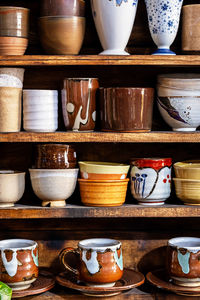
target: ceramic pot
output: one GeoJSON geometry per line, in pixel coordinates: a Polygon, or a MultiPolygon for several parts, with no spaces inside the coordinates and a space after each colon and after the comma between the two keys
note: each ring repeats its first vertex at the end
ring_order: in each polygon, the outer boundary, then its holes
{"type": "Polygon", "coordinates": [[[100,89],[100,107],[101,129],[103,131],[109,131],[132,132],[147,132],[151,130],[152,122],[153,105],[154,95],[154,88],[106,88],[104,89],[100,89]]]}
{"type": "Polygon", "coordinates": [[[182,201],[187,205],[200,205],[200,180],[194,179],[193,179],[174,178],[173,178],[175,186],[176,196],[182,201]]]}
{"type": "Polygon", "coordinates": [[[0,191],[1,189],[0,198],[0,208],[3,207],[10,207],[14,206],[15,203],[21,199],[24,193],[25,187],[25,172],[22,172],[10,170],[0,170],[0,191]]]}
{"type": "Polygon", "coordinates": [[[79,169],[29,169],[32,187],[34,192],[36,196],[42,200],[42,206],[50,205],[52,207],[65,207],[66,205],[65,200],[69,198],[73,193],[75,189],[77,180],[78,173],[79,169]]]}
{"type": "Polygon", "coordinates": [[[127,187],[129,179],[119,180],[92,180],[78,179],[80,188],[81,200],[82,203],[87,206],[105,207],[118,206],[122,205],[125,201],[126,194],[127,190],[127,187]]]}
{"type": "Polygon", "coordinates": [[[74,55],[78,54],[81,48],[83,41],[85,33],[85,17],[75,17],[77,16],[69,17],[56,17],[49,16],[51,17],[43,17],[39,18],[39,27],[40,39],[42,46],[47,54],[68,55],[74,55]]]}
{"type": "Polygon", "coordinates": [[[59,255],[61,262],[67,270],[72,272],[77,275],[79,279],[85,283],[90,286],[109,287],[114,286],[116,281],[120,280],[123,274],[123,261],[121,243],[118,241],[110,239],[96,238],[92,238],[94,239],[83,240],[78,243],[78,248],[67,248],[63,249],[59,255]],[[67,264],[66,259],[69,253],[75,253],[77,257],[77,264],[78,268],[76,270],[67,264]]]}
{"type": "Polygon", "coordinates": [[[189,179],[200,180],[200,162],[197,160],[192,160],[194,161],[190,161],[178,162],[173,165],[176,177],[179,178],[185,179],[189,179]]]}
{"type": "Polygon", "coordinates": [[[188,237],[178,237],[172,239],[168,241],[167,256],[167,270],[169,275],[175,284],[177,285],[189,287],[195,287],[200,286],[200,266],[199,262],[200,250],[200,238],[188,237]]]}
{"type": "Polygon", "coordinates": [[[65,124],[67,130],[80,131],[93,131],[95,127],[96,115],[96,92],[99,86],[98,79],[92,78],[69,78],[64,80],[64,86],[62,92],[62,106],[63,116],[65,124]]]}
{"type": "Polygon", "coordinates": [[[8,240],[0,240],[0,253],[1,251],[0,260],[0,280],[7,284],[11,287],[13,291],[17,290],[21,290],[28,289],[31,285],[38,277],[38,244],[34,241],[22,239],[10,239],[8,240]]]}
{"type": "Polygon", "coordinates": [[[23,87],[24,73],[25,69],[21,68],[0,68],[0,87],[10,87],[21,88],[23,87]]]}
{"type": "Polygon", "coordinates": [[[130,55],[124,50],[128,42],[133,26],[135,18],[137,7],[137,0],[91,0],[91,5],[93,17],[98,35],[102,46],[104,51],[99,54],[104,55],[130,55]]]}
{"type": "Polygon", "coordinates": [[[42,169],[71,169],[76,167],[76,153],[74,147],[70,145],[58,144],[39,144],[41,145],[37,145],[36,151],[35,168],[42,169]]]}
{"type": "Polygon", "coordinates": [[[28,45],[28,40],[27,38],[13,37],[1,37],[0,35],[0,55],[24,55],[28,45]]]}
{"type": "Polygon", "coordinates": [[[77,16],[84,17],[85,13],[85,1],[83,0],[43,0],[41,1],[40,2],[40,15],[43,16],[77,16]]]}
{"type": "Polygon", "coordinates": [[[179,25],[180,14],[182,6],[183,0],[170,0],[166,1],[162,0],[145,0],[146,8],[147,10],[149,27],[152,38],[154,42],[158,47],[157,51],[152,54],[157,55],[175,55],[175,52],[170,51],[170,47],[176,37],[179,25]]]}
{"type": "Polygon", "coordinates": [[[172,158],[142,158],[140,159],[135,159],[131,161],[132,168],[131,169],[131,192],[134,198],[142,205],[162,205],[167,198],[169,198],[171,191],[171,172],[172,158]]]}

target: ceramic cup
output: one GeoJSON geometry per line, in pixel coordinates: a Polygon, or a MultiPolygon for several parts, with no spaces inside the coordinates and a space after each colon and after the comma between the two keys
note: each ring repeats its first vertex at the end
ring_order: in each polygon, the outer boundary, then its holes
{"type": "Polygon", "coordinates": [[[131,191],[133,196],[140,204],[145,205],[162,205],[167,198],[169,198],[171,190],[171,174],[172,158],[142,158],[140,159],[133,159],[131,162],[132,167],[131,170],[131,191]]]}
{"type": "Polygon", "coordinates": [[[99,86],[98,79],[92,78],[68,78],[64,80],[64,86],[62,92],[62,106],[63,114],[65,125],[67,130],[78,131],[93,131],[95,126],[96,116],[96,92],[99,86]]]}
{"type": "Polygon", "coordinates": [[[91,286],[96,286],[107,287],[114,286],[115,282],[121,278],[123,274],[123,267],[122,248],[120,242],[112,239],[102,238],[94,238],[80,241],[77,249],[73,248],[67,248],[63,249],[59,255],[60,260],[67,270],[68,270],[79,276],[79,280],[80,280],[91,286]],[[78,268],[76,269],[73,268],[66,263],[66,258],[69,253],[77,254],[79,258],[77,264],[78,268]]]}
{"type": "Polygon", "coordinates": [[[31,284],[37,279],[38,275],[38,246],[36,242],[31,240],[21,239],[11,239],[7,240],[0,240],[0,253],[1,251],[0,260],[0,281],[1,281],[7,284],[14,290],[23,290],[29,288],[31,284]]]}
{"type": "Polygon", "coordinates": [[[200,265],[199,261],[200,253],[200,238],[190,237],[179,237],[168,240],[167,257],[167,270],[170,277],[175,284],[182,286],[191,287],[195,287],[200,286],[200,265]]]}
{"type": "Polygon", "coordinates": [[[83,0],[43,0],[41,1],[40,2],[40,15],[43,16],[77,16],[84,17],[85,13],[85,1],[83,0]]]}

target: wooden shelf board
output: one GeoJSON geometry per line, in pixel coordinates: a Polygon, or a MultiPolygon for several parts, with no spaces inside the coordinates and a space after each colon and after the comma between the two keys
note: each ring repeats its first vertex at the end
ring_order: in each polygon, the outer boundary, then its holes
{"type": "Polygon", "coordinates": [[[3,66],[48,66],[81,65],[130,65],[159,66],[200,66],[200,55],[187,55],[165,56],[140,55],[120,56],[110,56],[88,55],[73,56],[71,55],[50,55],[26,55],[22,56],[0,56],[0,65],[3,66]]]}
{"type": "Polygon", "coordinates": [[[65,142],[74,143],[86,142],[109,143],[171,143],[200,143],[200,131],[185,133],[181,132],[181,133],[169,131],[170,132],[159,131],[161,132],[136,133],[129,133],[95,132],[87,133],[79,132],[81,133],[67,132],[41,133],[20,132],[16,133],[0,133],[0,142],[60,142],[67,143],[65,142]]]}
{"type": "Polygon", "coordinates": [[[33,219],[66,218],[70,219],[75,218],[144,218],[164,218],[171,217],[175,218],[182,217],[200,217],[200,206],[173,205],[165,205],[157,207],[149,207],[138,205],[126,204],[120,207],[87,207],[79,205],[73,205],[69,204],[64,208],[58,208],[40,207],[20,205],[16,205],[13,207],[0,209],[0,219],[33,219]]]}

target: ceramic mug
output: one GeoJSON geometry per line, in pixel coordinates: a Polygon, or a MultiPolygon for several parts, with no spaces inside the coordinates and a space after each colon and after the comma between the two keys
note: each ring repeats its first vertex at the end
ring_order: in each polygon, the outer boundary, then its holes
{"type": "Polygon", "coordinates": [[[23,290],[29,288],[31,284],[37,279],[38,275],[38,245],[35,241],[23,239],[10,239],[6,240],[0,240],[0,253],[1,251],[0,260],[0,281],[1,281],[7,284],[14,290],[23,290]]]}
{"type": "Polygon", "coordinates": [[[167,198],[169,198],[171,190],[171,174],[172,158],[142,158],[140,159],[135,159],[131,161],[132,166],[131,173],[131,191],[133,196],[140,204],[145,205],[162,205],[167,198]]]}
{"type": "Polygon", "coordinates": [[[195,287],[200,286],[200,262],[199,264],[200,256],[200,238],[188,237],[179,237],[168,240],[167,257],[167,270],[170,277],[175,284],[182,286],[191,287],[195,287]]]}
{"type": "Polygon", "coordinates": [[[95,238],[93,239],[88,239],[80,241],[77,249],[73,248],[65,248],[60,252],[59,257],[62,263],[66,269],[74,273],[82,281],[91,286],[96,286],[107,287],[114,286],[115,282],[121,278],[123,274],[123,263],[121,243],[116,240],[104,238],[95,238]],[[79,259],[78,264],[78,268],[76,269],[73,268],[66,263],[66,258],[69,253],[73,253],[78,255],[79,259]]]}

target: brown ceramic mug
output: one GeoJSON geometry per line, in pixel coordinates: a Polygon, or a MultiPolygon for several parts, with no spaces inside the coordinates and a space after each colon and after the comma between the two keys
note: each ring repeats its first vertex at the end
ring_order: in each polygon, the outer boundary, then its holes
{"type": "Polygon", "coordinates": [[[96,238],[79,241],[77,249],[72,248],[68,248],[64,249],[60,252],[59,257],[62,263],[66,269],[72,272],[78,276],[78,279],[84,282],[88,285],[95,286],[100,286],[105,287],[114,286],[115,282],[121,278],[123,274],[123,263],[121,243],[118,241],[112,239],[102,238],[96,238]],[[73,253],[78,255],[79,259],[77,264],[79,268],[75,269],[73,268],[66,263],[66,258],[69,253],[73,253]]]}
{"type": "Polygon", "coordinates": [[[10,239],[8,240],[4,240],[0,241],[0,249],[1,253],[0,258],[0,281],[1,281],[7,284],[14,290],[23,290],[29,288],[31,284],[37,279],[38,275],[38,246],[36,242],[31,240],[21,239],[10,239]]]}
{"type": "Polygon", "coordinates": [[[83,17],[85,14],[85,1],[83,0],[42,0],[40,4],[40,15],[43,16],[78,16],[83,17]]]}
{"type": "Polygon", "coordinates": [[[73,146],[69,145],[61,144],[41,144],[36,146],[36,151],[35,168],[40,169],[71,169],[76,168],[76,152],[73,146]]]}
{"type": "Polygon", "coordinates": [[[95,127],[96,115],[96,92],[99,86],[98,79],[92,78],[75,78],[69,79],[69,78],[64,80],[64,86],[62,92],[62,104],[63,114],[65,125],[67,130],[78,131],[93,131],[95,127]]]}
{"type": "Polygon", "coordinates": [[[153,103],[154,97],[154,88],[125,88],[100,88],[100,109],[101,127],[102,131],[108,131],[131,132],[147,132],[151,130],[152,122],[153,103]]]}

